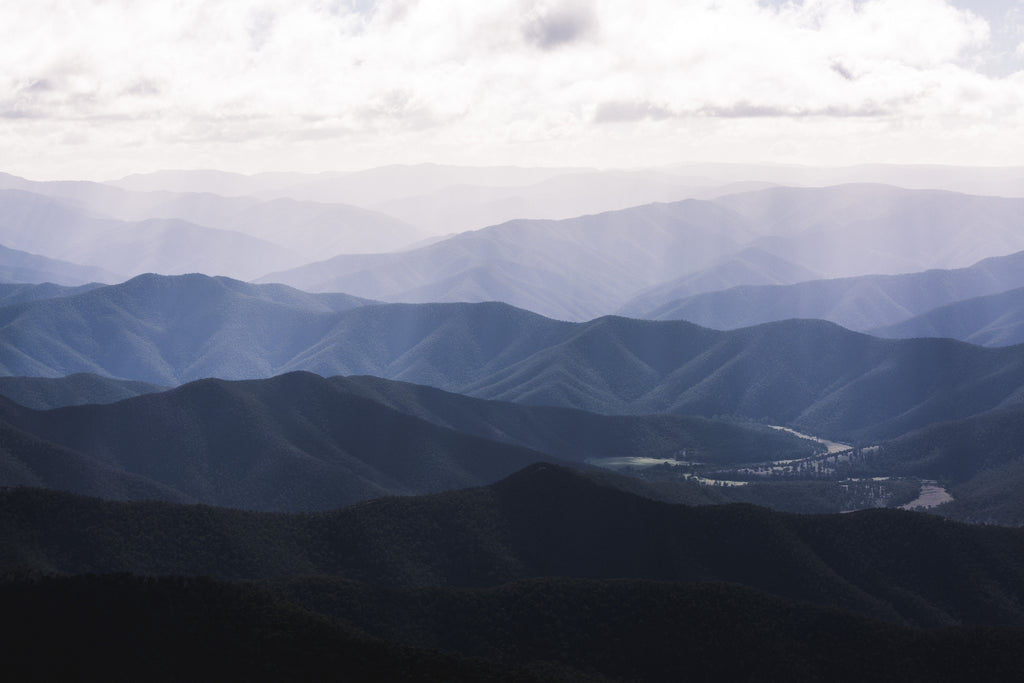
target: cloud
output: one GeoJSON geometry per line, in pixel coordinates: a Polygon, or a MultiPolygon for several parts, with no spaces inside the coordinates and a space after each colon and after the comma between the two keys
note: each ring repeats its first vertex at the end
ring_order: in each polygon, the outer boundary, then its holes
{"type": "Polygon", "coordinates": [[[526,41],[544,50],[548,50],[577,41],[594,32],[597,22],[590,6],[583,3],[564,3],[554,6],[541,6],[534,9],[529,13],[521,28],[526,41]]]}
{"type": "Polygon", "coordinates": [[[7,163],[59,163],[60,141],[87,130],[89,142],[74,151],[124,163],[170,165],[172,159],[227,161],[251,168],[433,160],[512,163],[636,163],[641,150],[651,150],[651,163],[670,161],[698,150],[730,152],[738,139],[750,154],[766,159],[781,149],[811,150],[800,143],[779,146],[779,121],[793,121],[792,136],[812,127],[819,140],[833,135],[832,154],[846,144],[852,157],[860,154],[856,135],[875,135],[877,150],[920,149],[923,155],[936,154],[937,138],[960,154],[994,160],[1024,155],[1020,116],[1024,95],[1023,79],[982,73],[976,65],[991,47],[992,31],[985,19],[942,0],[805,0],[798,2],[639,0],[635,2],[564,0],[292,0],[180,0],[174,3],[139,3],[125,0],[39,0],[0,7],[0,110],[4,111],[0,140],[7,163]],[[705,136],[697,147],[694,130],[705,136]]]}
{"type": "Polygon", "coordinates": [[[644,101],[611,101],[598,104],[593,119],[597,123],[609,123],[632,122],[650,119],[664,119],[674,116],[673,112],[659,105],[644,101]]]}
{"type": "Polygon", "coordinates": [[[888,116],[893,113],[893,109],[879,106],[869,102],[859,107],[831,106],[815,109],[804,108],[799,106],[779,107],[760,105],[749,102],[739,102],[727,107],[705,107],[694,113],[699,115],[720,118],[788,118],[827,117],[831,118],[866,117],[879,117],[888,116]]]}
{"type": "Polygon", "coordinates": [[[855,80],[854,74],[842,64],[838,62],[831,63],[831,69],[843,78],[849,81],[855,80]]]}

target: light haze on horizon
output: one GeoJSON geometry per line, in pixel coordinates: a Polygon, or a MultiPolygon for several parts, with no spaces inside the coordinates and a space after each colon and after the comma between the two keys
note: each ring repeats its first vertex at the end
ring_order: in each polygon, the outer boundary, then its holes
{"type": "Polygon", "coordinates": [[[1,170],[37,179],[82,178],[101,180],[165,168],[216,168],[235,172],[351,170],[396,163],[638,168],[688,161],[796,163],[827,166],[866,163],[930,163],[958,165],[1020,165],[1024,159],[1024,0],[756,0],[605,2],[505,0],[483,3],[452,0],[323,2],[319,0],[143,3],[83,1],[0,4],[0,147],[5,151],[1,170]]]}

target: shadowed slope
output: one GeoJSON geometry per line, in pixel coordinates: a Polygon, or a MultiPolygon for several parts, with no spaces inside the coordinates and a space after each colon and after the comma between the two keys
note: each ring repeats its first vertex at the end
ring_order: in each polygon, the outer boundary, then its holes
{"type": "MultiPolygon", "coordinates": [[[[335,388],[318,376],[296,373],[269,380],[233,383],[206,379],[166,393],[151,394],[111,405],[76,406],[43,412],[30,411],[11,404],[0,405],[3,419],[43,441],[75,452],[78,458],[101,471],[113,470],[174,493],[153,497],[188,500],[248,509],[297,510],[325,509],[383,495],[425,493],[491,482],[544,456],[537,452],[448,430],[335,388]]],[[[7,460],[19,471],[37,471],[40,465],[34,448],[9,449],[7,460]]],[[[118,498],[118,488],[107,492],[89,491],[118,498]]]]}

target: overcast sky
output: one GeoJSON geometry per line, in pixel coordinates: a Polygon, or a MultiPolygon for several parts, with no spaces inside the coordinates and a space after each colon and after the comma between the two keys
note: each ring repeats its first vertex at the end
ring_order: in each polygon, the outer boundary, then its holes
{"type": "Polygon", "coordinates": [[[391,163],[509,164],[555,166],[645,167],[684,161],[758,161],[836,165],[874,161],[1024,166],[1024,0],[381,0],[149,0],[0,0],[0,170],[36,178],[109,178],[163,168],[217,168],[242,172],[346,170],[391,163]]]}

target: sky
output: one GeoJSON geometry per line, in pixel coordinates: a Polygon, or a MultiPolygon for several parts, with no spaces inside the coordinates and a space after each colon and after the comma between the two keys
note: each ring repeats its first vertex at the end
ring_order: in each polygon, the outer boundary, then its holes
{"type": "Polygon", "coordinates": [[[633,168],[706,161],[844,165],[870,162],[1024,166],[1024,0],[322,0],[0,0],[0,170],[36,179],[80,178],[100,180],[166,168],[215,168],[238,172],[351,170],[395,163],[605,167],[633,168]]]}

